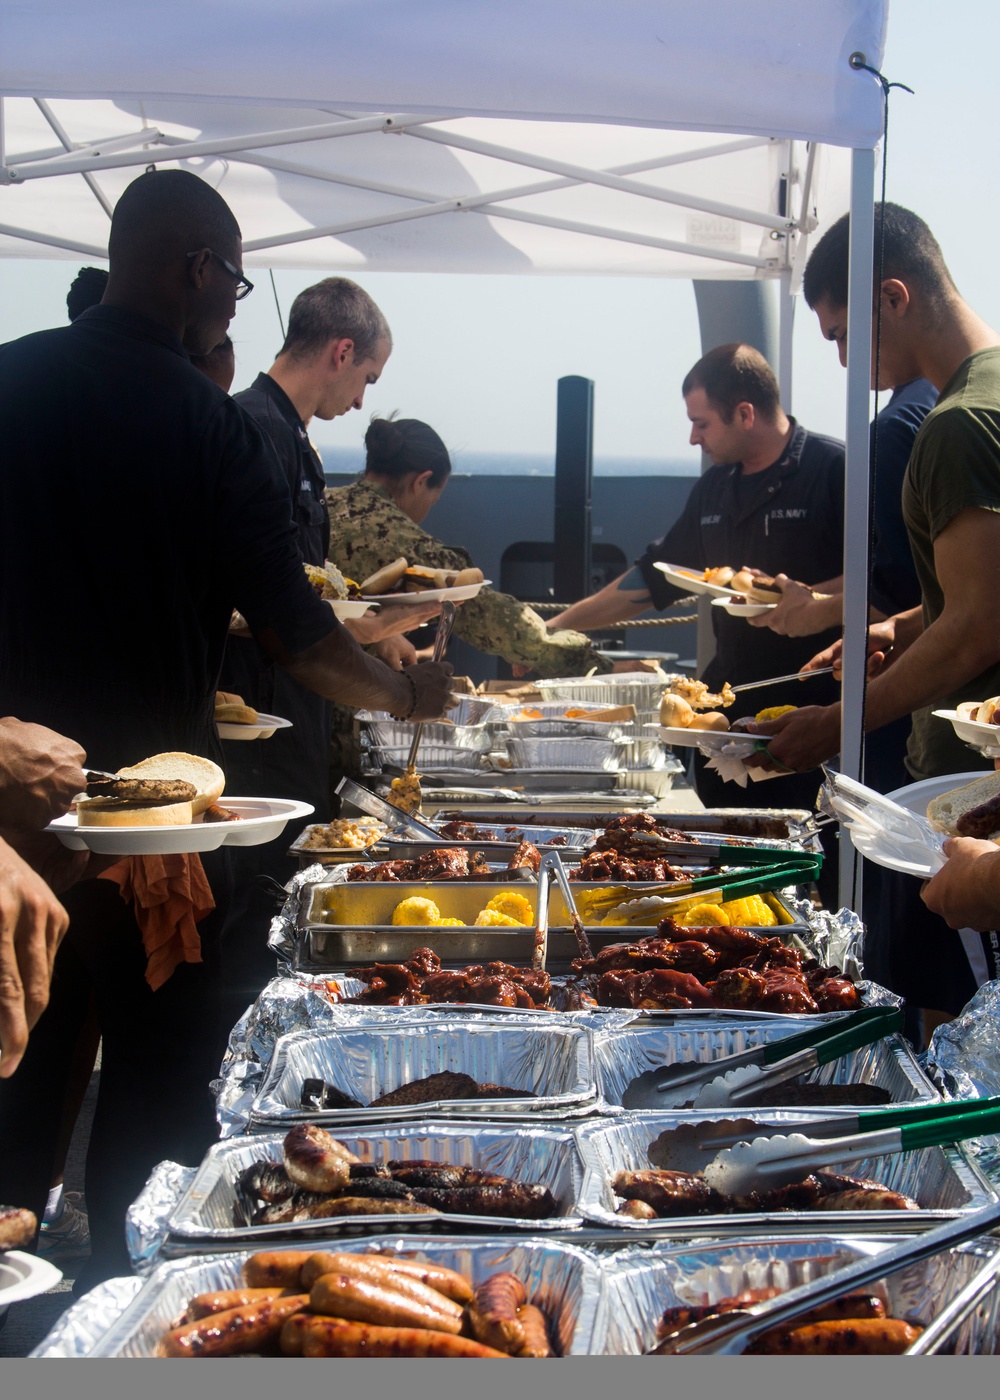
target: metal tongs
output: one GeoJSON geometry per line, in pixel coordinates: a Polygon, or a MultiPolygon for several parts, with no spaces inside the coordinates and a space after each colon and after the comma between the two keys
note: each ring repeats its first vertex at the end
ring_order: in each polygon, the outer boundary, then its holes
{"type": "MultiPolygon", "coordinates": [[[[833,1271],[828,1275],[795,1288],[774,1299],[704,1318],[679,1329],[647,1354],[662,1355],[710,1354],[719,1355],[739,1355],[764,1332],[789,1324],[812,1309],[997,1227],[1000,1222],[1000,1203],[994,1203],[975,1212],[950,1221],[919,1236],[895,1244],[872,1257],[833,1271]]],[[[1000,1265],[1000,1253],[991,1257],[971,1281],[922,1334],[906,1354],[927,1354],[937,1348],[971,1312],[983,1295],[993,1287],[1000,1265]]]]}
{"type": "MultiPolygon", "coordinates": [[[[419,809],[422,799],[422,795],[416,769],[416,760],[425,722],[421,721],[416,723],[408,757],[405,773],[401,779],[394,779],[391,785],[390,798],[393,791],[401,795],[405,792],[416,798],[415,808],[419,809]]],[[[436,664],[443,659],[451,634],[457,614],[457,608],[453,602],[445,601],[442,605],[441,612],[435,637],[431,661],[436,664]]]]}
{"type": "Polygon", "coordinates": [[[791,673],[782,676],[770,678],[749,683],[745,683],[730,687],[734,694],[781,683],[790,682],[794,680],[803,681],[812,677],[832,673],[834,669],[833,665],[826,667],[818,668],[812,671],[791,673]]]}

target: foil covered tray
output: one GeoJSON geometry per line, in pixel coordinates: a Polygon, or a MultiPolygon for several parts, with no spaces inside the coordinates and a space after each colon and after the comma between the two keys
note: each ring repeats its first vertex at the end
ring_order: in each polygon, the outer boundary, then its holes
{"type": "Polygon", "coordinates": [[[663,1233],[666,1227],[677,1239],[712,1236],[727,1238],[766,1229],[775,1233],[835,1231],[840,1234],[914,1233],[997,1200],[996,1193],[961,1147],[934,1147],[835,1164],[830,1169],[879,1181],[889,1189],[916,1198],[921,1210],[800,1211],[697,1215],[641,1221],[618,1215],[610,1178],[619,1170],[645,1170],[652,1166],[648,1153],[649,1145],[662,1134],[725,1118],[758,1123],[778,1123],[789,1132],[808,1132],[809,1121],[821,1115],[799,1111],[770,1109],[699,1113],[687,1111],[638,1114],[581,1126],[576,1133],[585,1171],[580,1210],[587,1220],[633,1233],[663,1233]]]}
{"type": "MultiPolygon", "coordinates": [[[[443,772],[480,772],[482,756],[487,750],[462,747],[441,743],[421,743],[420,750],[421,774],[428,770],[443,772]]],[[[410,745],[391,746],[380,744],[371,748],[370,755],[378,768],[390,765],[405,767],[408,761],[410,745]]]]}
{"type": "MultiPolygon", "coordinates": [[[[490,1170],[522,1182],[544,1182],[560,1203],[561,1214],[544,1220],[450,1213],[405,1216],[376,1213],[369,1215],[255,1226],[234,1224],[237,1176],[258,1159],[281,1160],[284,1132],[230,1139],[212,1146],[190,1186],[168,1220],[170,1238],[164,1248],[166,1254],[176,1249],[178,1239],[203,1245],[261,1241],[254,1247],[264,1249],[276,1238],[291,1242],[323,1235],[440,1230],[443,1225],[451,1232],[514,1230],[539,1233],[577,1229],[582,1222],[577,1207],[583,1171],[572,1130],[550,1124],[526,1125],[437,1121],[412,1124],[358,1125],[336,1133],[337,1139],[365,1161],[424,1159],[490,1170]]],[[[180,1247],[190,1253],[190,1243],[180,1247]]]]}
{"type": "MultiPolygon", "coordinates": [[[[469,725],[436,722],[426,722],[422,728],[421,748],[440,745],[450,749],[470,750],[478,753],[489,752],[491,745],[491,737],[489,729],[485,724],[469,725]]],[[[379,720],[363,724],[363,731],[372,746],[408,752],[413,740],[414,727],[412,723],[389,720],[379,720]]]]}
{"type": "MultiPolygon", "coordinates": [[[[550,1317],[556,1345],[560,1355],[590,1355],[602,1349],[605,1326],[600,1263],[577,1248],[559,1241],[518,1240],[507,1237],[442,1242],[385,1236],[369,1241],[348,1241],[328,1235],[308,1241],[317,1250],[384,1253],[445,1266],[466,1274],[476,1286],[497,1271],[511,1271],[524,1282],[530,1300],[550,1317]]],[[[198,1293],[242,1286],[242,1265],[254,1250],[245,1247],[239,1252],[196,1257],[164,1263],[154,1272],[131,1303],[87,1354],[92,1357],[154,1357],[162,1334],[182,1315],[190,1298],[198,1293]]]]}
{"type": "Polygon", "coordinates": [[[611,772],[618,771],[624,746],[614,740],[592,737],[551,737],[533,738],[513,736],[506,741],[509,754],[516,768],[563,768],[593,771],[599,769],[611,772]]]}
{"type": "Polygon", "coordinates": [[[279,1039],[265,1080],[251,1110],[253,1129],[274,1129],[302,1121],[318,1122],[335,1134],[340,1124],[379,1120],[397,1122],[436,1116],[486,1118],[558,1115],[596,1099],[590,1030],[566,1021],[533,1027],[459,1015],[397,1025],[294,1032],[279,1039]],[[317,1078],[364,1104],[417,1079],[446,1070],[466,1073],[479,1083],[500,1084],[529,1093],[502,1098],[427,1101],[407,1107],[318,1109],[301,1105],[302,1086],[306,1079],[317,1078]]]}
{"type": "MultiPolygon", "coordinates": [[[[620,1107],[624,1090],[631,1080],[647,1070],[674,1064],[709,1063],[802,1031],[801,1017],[754,1023],[743,1022],[676,1026],[641,1024],[594,1033],[595,1076],[603,1103],[620,1107]]],[[[939,1101],[940,1095],[922,1071],[910,1046],[901,1036],[893,1034],[805,1075],[803,1082],[825,1084],[866,1083],[886,1089],[893,1104],[939,1101]]],[[[741,1117],[741,1110],[733,1109],[728,1116],[741,1117]]]]}
{"type": "Polygon", "coordinates": [[[488,857],[509,858],[525,838],[540,849],[553,848],[564,852],[568,861],[594,846],[595,832],[572,828],[542,827],[533,828],[522,836],[520,824],[480,824],[477,829],[491,832],[490,839],[454,839],[442,834],[438,842],[421,841],[388,837],[377,842],[378,855],[365,854],[368,859],[415,859],[436,848],[481,851],[488,857]]]}
{"type": "MultiPolygon", "coordinates": [[[[777,1288],[783,1292],[807,1284],[849,1264],[874,1255],[894,1241],[887,1237],[853,1237],[830,1233],[808,1237],[766,1236],[720,1242],[702,1241],[683,1246],[660,1242],[651,1251],[627,1250],[613,1256],[604,1264],[607,1311],[606,1354],[639,1355],[656,1345],[656,1324],[667,1306],[710,1304],[748,1289],[777,1288]]],[[[1000,1247],[997,1239],[983,1238],[905,1268],[866,1290],[881,1295],[890,1316],[924,1326],[932,1322],[1000,1247]]],[[[952,1342],[955,1355],[995,1354],[1000,1348],[1000,1289],[995,1289],[959,1328],[952,1342]]]]}

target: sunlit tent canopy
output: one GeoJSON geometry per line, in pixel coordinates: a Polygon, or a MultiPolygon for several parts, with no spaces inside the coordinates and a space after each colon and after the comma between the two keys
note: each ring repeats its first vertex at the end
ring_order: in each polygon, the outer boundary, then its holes
{"type": "MultiPolygon", "coordinates": [[[[241,222],[247,264],[363,273],[377,270],[611,274],[700,278],[778,278],[792,291],[815,233],[853,203],[852,295],[870,296],[874,153],[882,128],[882,95],[875,77],[850,63],[853,54],[878,68],[884,45],[888,0],[696,0],[265,0],[171,0],[143,9],[125,0],[0,0],[0,256],[99,257],[105,251],[110,211],[125,185],[146,166],[178,162],[218,186],[241,222]]],[[[848,373],[847,636],[842,760],[846,772],[859,771],[870,344],[866,318],[854,318],[848,373]]]]}

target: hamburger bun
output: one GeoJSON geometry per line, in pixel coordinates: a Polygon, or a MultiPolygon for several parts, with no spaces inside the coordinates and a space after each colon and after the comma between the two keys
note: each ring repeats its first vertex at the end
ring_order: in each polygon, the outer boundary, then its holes
{"type": "Polygon", "coordinates": [[[720,566],[719,567],[711,568],[705,570],[704,578],[706,582],[719,586],[725,586],[730,584],[735,572],[730,566],[720,566]]]}
{"type": "Polygon", "coordinates": [[[391,563],[377,570],[360,584],[360,591],[363,596],[377,595],[392,592],[398,588],[408,567],[408,560],[404,557],[399,557],[391,563]]]}
{"type": "MultiPolygon", "coordinates": [[[[1000,697],[991,697],[977,706],[971,706],[977,712],[966,716],[981,723],[996,725],[1000,725],[1000,697]]],[[[965,717],[962,712],[965,706],[959,706],[958,712],[960,717],[965,717]]]]}
{"type": "Polygon", "coordinates": [[[668,692],[663,695],[660,703],[659,720],[662,726],[670,728],[691,728],[695,717],[695,711],[689,703],[681,697],[668,692]]]}
{"type": "Polygon", "coordinates": [[[723,732],[730,730],[729,719],[719,711],[710,711],[701,713],[695,713],[688,727],[694,730],[716,731],[723,732]]]}
{"type": "Polygon", "coordinates": [[[402,582],[404,592],[413,592],[449,586],[439,582],[439,577],[447,577],[447,571],[438,571],[424,566],[414,565],[408,567],[404,572],[402,582]]]}
{"type": "Polygon", "coordinates": [[[174,826],[191,824],[194,818],[192,801],[182,801],[163,804],[125,801],[114,798],[96,797],[81,800],[77,805],[77,822],[80,827],[131,826],[174,826]]]}
{"type": "Polygon", "coordinates": [[[256,725],[260,716],[257,711],[241,702],[232,702],[220,704],[217,702],[215,707],[214,716],[216,722],[250,725],[256,725]]]}
{"type": "Polygon", "coordinates": [[[726,586],[738,593],[748,593],[753,585],[754,580],[752,575],[746,570],[740,570],[731,577],[726,586]]]}
{"type": "Polygon", "coordinates": [[[755,577],[752,582],[748,592],[749,599],[754,602],[768,604],[781,602],[782,590],[775,582],[773,578],[755,577]]]}
{"type": "Polygon", "coordinates": [[[934,828],[949,835],[960,835],[995,841],[1000,839],[1000,773],[993,772],[968,784],[948,791],[933,799],[927,806],[927,818],[934,828]]]}

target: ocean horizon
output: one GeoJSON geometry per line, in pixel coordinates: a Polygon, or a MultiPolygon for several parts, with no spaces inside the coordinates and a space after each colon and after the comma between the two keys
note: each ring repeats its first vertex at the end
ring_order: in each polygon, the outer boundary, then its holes
{"type": "MultiPolygon", "coordinates": [[[[453,472],[457,475],[484,476],[529,476],[552,477],[555,473],[554,453],[511,453],[457,450],[451,453],[453,472]]],[[[696,453],[685,459],[624,456],[603,456],[594,454],[594,476],[610,477],[663,476],[695,478],[698,474],[698,458],[696,453]]],[[[364,450],[359,447],[342,447],[317,441],[316,445],[323,459],[327,474],[357,474],[364,468],[364,450]]]]}

